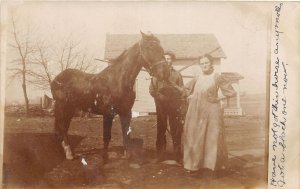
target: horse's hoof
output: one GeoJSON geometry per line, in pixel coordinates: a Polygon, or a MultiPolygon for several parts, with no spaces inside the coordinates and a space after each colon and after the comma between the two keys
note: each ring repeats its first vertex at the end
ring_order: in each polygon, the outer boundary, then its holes
{"type": "Polygon", "coordinates": [[[107,150],[105,150],[102,155],[103,161],[106,162],[107,162],[109,158],[108,159],[108,154],[107,150]]]}
{"type": "Polygon", "coordinates": [[[68,160],[73,160],[74,158],[70,145],[66,145],[63,140],[62,145],[63,146],[67,161],[68,160]]]}
{"type": "Polygon", "coordinates": [[[102,156],[104,160],[108,160],[108,155],[107,154],[103,154],[103,156],[102,156]]]}
{"type": "Polygon", "coordinates": [[[66,152],[66,159],[69,160],[73,160],[74,158],[73,154],[70,152],[66,152]]]}
{"type": "Polygon", "coordinates": [[[130,159],[131,155],[128,150],[125,150],[123,156],[122,154],[121,159],[130,159]]]}
{"type": "Polygon", "coordinates": [[[74,156],[70,155],[72,156],[66,156],[66,159],[69,160],[74,160],[74,156]]]}
{"type": "Polygon", "coordinates": [[[108,157],[107,156],[103,156],[103,164],[107,164],[109,161],[108,157]]]}

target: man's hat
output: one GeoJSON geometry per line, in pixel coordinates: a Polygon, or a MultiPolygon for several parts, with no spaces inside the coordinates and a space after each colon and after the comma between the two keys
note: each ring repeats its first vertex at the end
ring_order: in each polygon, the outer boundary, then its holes
{"type": "Polygon", "coordinates": [[[166,55],[170,55],[173,61],[177,59],[176,58],[175,54],[171,51],[167,51],[163,54],[166,55]]]}

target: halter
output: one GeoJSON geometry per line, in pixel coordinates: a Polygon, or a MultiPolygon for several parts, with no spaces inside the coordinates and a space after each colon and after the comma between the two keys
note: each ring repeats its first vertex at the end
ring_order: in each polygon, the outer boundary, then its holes
{"type": "Polygon", "coordinates": [[[161,64],[160,62],[156,63],[157,64],[152,64],[143,53],[141,45],[141,40],[139,43],[139,56],[140,60],[144,60],[145,64],[146,62],[146,66],[144,66],[144,67],[148,73],[152,76],[152,71],[153,67],[154,67],[161,64]]]}

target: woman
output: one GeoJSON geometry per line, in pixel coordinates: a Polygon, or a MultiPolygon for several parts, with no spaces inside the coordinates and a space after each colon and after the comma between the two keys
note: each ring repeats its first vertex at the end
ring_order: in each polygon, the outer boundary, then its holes
{"type": "Polygon", "coordinates": [[[212,63],[213,59],[210,55],[207,54],[200,58],[200,66],[203,73],[188,84],[188,100],[189,104],[186,116],[184,128],[184,136],[183,140],[184,146],[184,168],[188,171],[197,171],[203,168],[211,172],[224,167],[227,159],[227,152],[224,139],[223,112],[220,105],[220,100],[225,98],[234,96],[235,92],[229,81],[221,75],[214,72],[212,63]],[[225,97],[218,97],[218,90],[220,89],[225,97]]]}

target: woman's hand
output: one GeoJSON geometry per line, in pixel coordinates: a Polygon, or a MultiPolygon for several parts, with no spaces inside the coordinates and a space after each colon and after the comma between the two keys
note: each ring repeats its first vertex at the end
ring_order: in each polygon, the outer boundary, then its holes
{"type": "Polygon", "coordinates": [[[193,97],[193,95],[189,95],[187,98],[188,104],[190,101],[193,97]]]}
{"type": "Polygon", "coordinates": [[[218,97],[217,99],[218,103],[219,101],[227,99],[226,95],[225,97],[218,97]]]}

